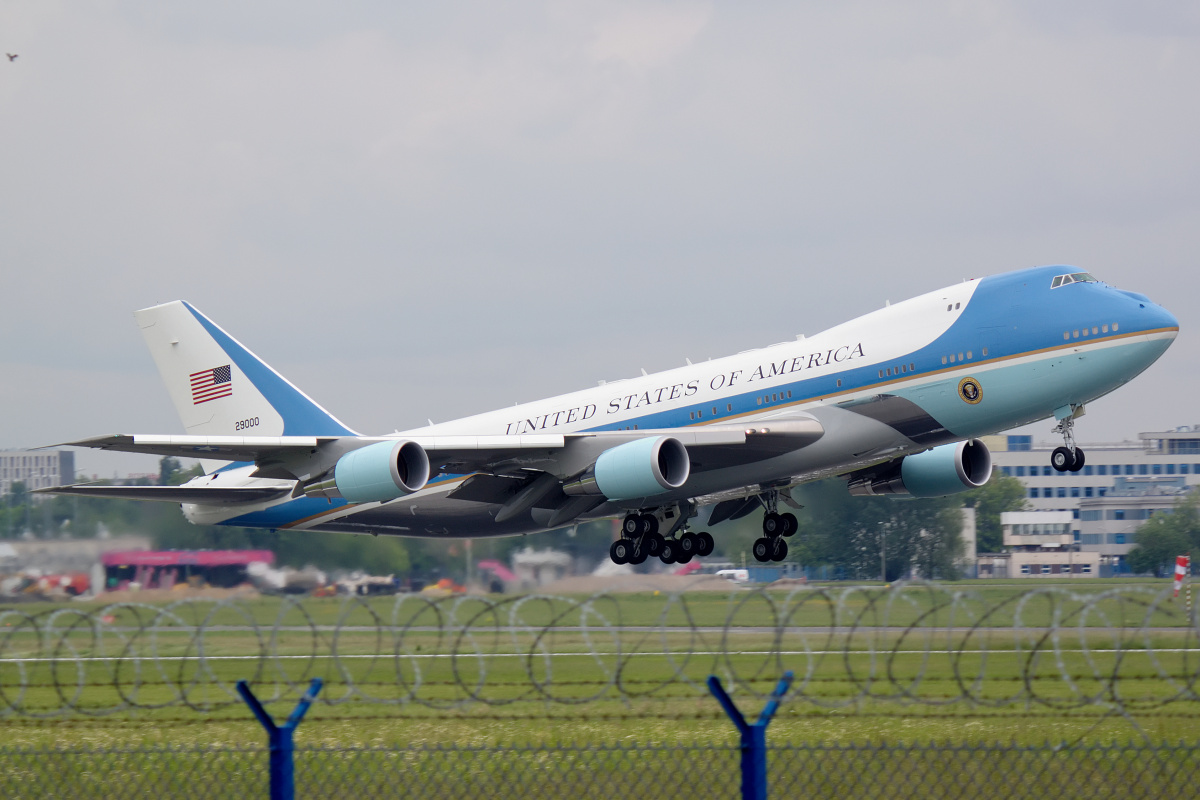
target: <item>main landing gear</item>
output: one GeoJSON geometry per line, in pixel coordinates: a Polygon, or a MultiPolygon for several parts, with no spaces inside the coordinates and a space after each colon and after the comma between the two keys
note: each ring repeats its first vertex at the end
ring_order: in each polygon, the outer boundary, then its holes
{"type": "Polygon", "coordinates": [[[651,557],[657,557],[665,564],[687,564],[693,557],[710,555],[715,547],[713,537],[707,532],[694,533],[686,531],[675,535],[676,531],[683,524],[677,524],[666,537],[659,533],[659,519],[653,514],[629,514],[622,523],[622,537],[610,546],[610,559],[617,564],[641,564],[651,557]]]}
{"type": "Polygon", "coordinates": [[[1075,445],[1073,432],[1074,422],[1074,415],[1063,418],[1053,430],[1054,433],[1059,433],[1063,436],[1065,445],[1054,449],[1051,455],[1051,465],[1057,472],[1079,472],[1085,466],[1085,455],[1083,450],[1075,445]]]}
{"type": "Polygon", "coordinates": [[[755,541],[752,550],[755,558],[760,562],[783,561],[787,556],[788,548],[784,538],[792,536],[798,529],[798,519],[791,513],[779,514],[778,509],[778,491],[770,491],[763,496],[767,510],[763,520],[763,536],[755,541]]]}

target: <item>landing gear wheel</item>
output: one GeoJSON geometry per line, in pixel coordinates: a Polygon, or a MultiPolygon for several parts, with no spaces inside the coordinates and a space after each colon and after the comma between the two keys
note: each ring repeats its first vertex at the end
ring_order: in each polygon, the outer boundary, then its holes
{"type": "Polygon", "coordinates": [[[680,554],[690,557],[698,553],[700,545],[698,537],[693,533],[689,532],[685,532],[678,538],[680,554]]]}
{"type": "Polygon", "coordinates": [[[665,564],[672,564],[676,563],[677,544],[676,540],[665,539],[658,555],[659,559],[665,564]]]}
{"type": "Polygon", "coordinates": [[[633,551],[633,544],[631,540],[622,538],[612,543],[610,547],[610,558],[615,564],[622,565],[629,562],[629,558],[633,551]]]}
{"type": "Polygon", "coordinates": [[[646,534],[643,540],[643,548],[648,555],[652,557],[656,556],[660,553],[665,539],[660,533],[654,533],[646,534]]]}
{"type": "Polygon", "coordinates": [[[631,538],[641,532],[641,520],[640,515],[630,515],[625,517],[622,524],[622,533],[627,538],[631,538]]]}
{"type": "Polygon", "coordinates": [[[680,553],[676,558],[676,563],[681,564],[686,564],[690,562],[693,558],[695,554],[693,553],[680,553]]]}
{"type": "Polygon", "coordinates": [[[1069,468],[1069,471],[1074,472],[1078,472],[1082,470],[1085,464],[1085,456],[1082,448],[1076,447],[1074,451],[1074,460],[1069,468]]]}
{"type": "Polygon", "coordinates": [[[1064,446],[1055,448],[1052,453],[1051,458],[1051,465],[1057,472],[1066,472],[1070,470],[1073,464],[1075,459],[1070,449],[1064,446]]]}
{"type": "Polygon", "coordinates": [[[714,540],[711,534],[707,532],[702,532],[697,535],[699,542],[699,547],[696,553],[702,557],[706,557],[712,554],[715,546],[714,540]]]}
{"type": "Polygon", "coordinates": [[[768,512],[764,517],[762,526],[765,537],[773,537],[782,534],[784,527],[783,517],[779,513],[768,512]]]}
{"type": "Polygon", "coordinates": [[[789,512],[780,515],[783,523],[783,527],[782,536],[789,537],[795,534],[798,529],[798,521],[795,515],[789,512]]]}
{"type": "Polygon", "coordinates": [[[756,540],[753,545],[752,551],[755,558],[760,562],[765,563],[771,560],[772,556],[772,541],[765,537],[756,540]]]}
{"type": "Polygon", "coordinates": [[[772,560],[776,562],[782,562],[786,558],[788,551],[787,543],[780,539],[776,541],[772,560]]]}
{"type": "Polygon", "coordinates": [[[644,547],[640,548],[634,547],[631,552],[628,559],[628,563],[634,565],[638,565],[643,563],[647,560],[648,554],[644,547]]]}
{"type": "Polygon", "coordinates": [[[652,514],[644,514],[640,516],[642,534],[657,534],[659,529],[658,519],[652,514]]]}

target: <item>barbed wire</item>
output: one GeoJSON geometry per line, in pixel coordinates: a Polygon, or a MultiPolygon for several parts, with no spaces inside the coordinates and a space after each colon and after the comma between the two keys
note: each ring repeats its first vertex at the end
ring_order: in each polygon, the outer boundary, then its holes
{"type": "MultiPolygon", "coordinates": [[[[240,704],[235,681],[247,678],[263,702],[295,701],[315,676],[327,682],[319,701],[328,706],[359,704],[437,712],[479,705],[520,708],[531,702],[564,709],[614,700],[627,706],[645,701],[669,703],[708,695],[703,680],[716,673],[732,691],[764,697],[785,669],[797,676],[785,700],[819,709],[866,709],[875,703],[978,709],[1097,709],[1116,714],[1144,713],[1200,700],[1200,633],[1195,616],[1165,588],[1123,586],[1088,592],[1048,586],[972,588],[917,582],[884,587],[830,586],[633,595],[601,593],[581,598],[545,595],[434,598],[425,595],[329,600],[182,600],[163,606],[129,603],[28,612],[16,607],[0,610],[0,719],[53,720],[179,708],[210,715],[240,704]]],[[[664,707],[641,714],[693,715],[699,711],[664,707]]]]}

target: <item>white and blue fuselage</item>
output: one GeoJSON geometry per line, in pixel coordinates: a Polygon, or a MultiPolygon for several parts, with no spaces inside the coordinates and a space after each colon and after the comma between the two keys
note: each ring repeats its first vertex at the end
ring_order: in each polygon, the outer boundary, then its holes
{"type": "MultiPolygon", "coordinates": [[[[789,485],[865,468],[948,443],[990,434],[1054,416],[1061,419],[1134,378],[1164,353],[1179,331],[1175,317],[1145,297],[1113,288],[1069,267],[1041,267],[970,281],[894,304],[812,336],[730,356],[397,434],[396,438],[515,437],[599,431],[687,429],[734,424],[753,427],[800,415],[818,420],[825,433],[817,441],[792,451],[710,468],[696,464],[683,486],[652,498],[655,506],[723,497],[749,487],[789,485]]],[[[287,529],[474,537],[543,531],[552,514],[540,508],[504,522],[496,522],[496,503],[454,494],[469,475],[436,473],[421,490],[385,503],[360,503],[301,496],[244,504],[184,504],[185,514],[195,523],[287,529]]],[[[270,480],[251,476],[255,466],[234,464],[197,482],[245,485],[270,480]]],[[[353,433],[333,420],[315,420],[304,430],[282,430],[283,435],[339,436],[353,433]]],[[[606,501],[584,517],[614,516],[646,505],[606,501]]]]}

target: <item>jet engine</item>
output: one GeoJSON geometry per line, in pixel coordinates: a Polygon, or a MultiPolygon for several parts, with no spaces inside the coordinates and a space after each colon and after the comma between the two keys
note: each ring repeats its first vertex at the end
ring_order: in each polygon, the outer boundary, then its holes
{"type": "Polygon", "coordinates": [[[311,497],[340,497],[354,503],[386,502],[420,490],[428,481],[431,469],[428,455],[420,445],[410,440],[398,440],[393,442],[379,442],[352,451],[340,457],[331,473],[304,487],[304,494],[311,497]]]}
{"type": "Polygon", "coordinates": [[[979,487],[987,483],[992,469],[990,453],[982,441],[975,439],[957,443],[944,445],[876,467],[851,474],[849,484],[850,494],[861,496],[879,495],[908,496],[920,498],[940,497],[979,487]]]}
{"type": "Polygon", "coordinates": [[[659,494],[683,486],[690,474],[690,461],[686,448],[676,438],[659,436],[631,441],[609,449],[601,453],[594,465],[581,476],[562,488],[567,495],[602,495],[612,501],[630,500],[659,494]]]}

